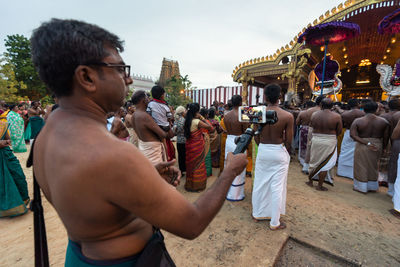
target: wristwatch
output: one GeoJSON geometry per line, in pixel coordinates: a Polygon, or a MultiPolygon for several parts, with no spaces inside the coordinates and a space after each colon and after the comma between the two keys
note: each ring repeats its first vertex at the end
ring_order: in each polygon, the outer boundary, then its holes
{"type": "Polygon", "coordinates": [[[372,145],[372,143],[370,142],[368,142],[367,145],[368,146],[372,145]]]}

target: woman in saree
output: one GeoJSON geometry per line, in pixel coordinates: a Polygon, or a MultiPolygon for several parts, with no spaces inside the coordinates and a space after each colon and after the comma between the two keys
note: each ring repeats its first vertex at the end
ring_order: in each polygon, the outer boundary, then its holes
{"type": "Polygon", "coordinates": [[[184,188],[188,191],[197,192],[206,189],[207,175],[205,164],[206,151],[205,150],[205,141],[203,135],[202,129],[212,130],[212,126],[208,124],[204,117],[199,114],[200,107],[198,103],[191,103],[188,108],[184,126],[184,131],[186,139],[186,180],[184,188]]]}
{"type": "Polygon", "coordinates": [[[211,133],[210,134],[210,147],[211,153],[212,167],[215,168],[219,168],[220,164],[220,148],[221,144],[220,139],[221,139],[220,135],[223,131],[215,115],[216,110],[214,108],[210,108],[209,111],[209,120],[211,124],[215,129],[215,131],[211,133]]]}
{"type": "Polygon", "coordinates": [[[12,144],[8,132],[8,122],[1,118],[0,123],[0,217],[11,217],[21,215],[27,212],[27,207],[29,200],[27,185],[25,176],[21,167],[20,163],[13,153],[9,146],[12,144]]]}
{"type": "Polygon", "coordinates": [[[10,110],[7,116],[7,120],[9,124],[9,131],[11,139],[12,148],[15,153],[19,153],[26,152],[27,150],[25,143],[24,132],[24,121],[20,114],[18,114],[18,106],[15,104],[10,106],[10,110]]]}

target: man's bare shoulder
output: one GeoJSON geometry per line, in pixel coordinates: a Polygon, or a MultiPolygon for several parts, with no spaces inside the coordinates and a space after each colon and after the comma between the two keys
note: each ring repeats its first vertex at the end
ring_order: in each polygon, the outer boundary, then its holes
{"type": "Polygon", "coordinates": [[[279,108],[278,113],[279,111],[279,116],[282,118],[290,120],[295,118],[294,117],[292,113],[285,110],[281,108],[279,108]]]}

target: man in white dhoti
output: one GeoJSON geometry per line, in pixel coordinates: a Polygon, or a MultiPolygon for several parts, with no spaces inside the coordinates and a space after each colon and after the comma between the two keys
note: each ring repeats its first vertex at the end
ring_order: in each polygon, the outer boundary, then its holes
{"type": "MultiPolygon", "coordinates": [[[[249,124],[239,122],[238,117],[238,109],[242,104],[242,97],[239,95],[234,95],[232,98],[233,109],[227,113],[224,117],[224,123],[226,128],[227,134],[225,149],[225,165],[226,163],[226,159],[229,152],[233,152],[237,146],[234,142],[235,138],[243,134],[249,124]]],[[[242,173],[235,178],[229,190],[226,199],[232,201],[240,201],[244,199],[245,195],[244,196],[245,175],[246,169],[242,173]]]]}
{"type": "Polygon", "coordinates": [[[168,137],[168,133],[162,130],[155,122],[150,115],[146,112],[146,108],[149,101],[148,97],[144,91],[140,90],[134,93],[132,97],[132,104],[136,106],[136,112],[132,116],[132,124],[134,129],[137,134],[139,139],[138,146],[139,149],[154,165],[167,160],[165,148],[161,140],[168,137]]]}
{"type": "Polygon", "coordinates": [[[377,191],[379,187],[378,184],[378,165],[381,154],[388,144],[390,124],[386,119],[376,116],[375,113],[378,107],[377,103],[373,101],[369,101],[364,104],[364,110],[366,115],[355,120],[351,126],[350,135],[357,142],[356,145],[354,155],[354,185],[353,190],[363,193],[367,193],[369,191],[377,191]]]}
{"type": "Polygon", "coordinates": [[[286,229],[286,224],[280,221],[280,215],[285,215],[287,177],[289,168],[290,158],[288,151],[290,151],[293,133],[294,119],[292,114],[281,109],[278,105],[281,89],[279,85],[275,84],[270,84],[265,87],[264,92],[268,104],[267,109],[276,111],[278,119],[277,123],[273,125],[265,125],[262,129],[260,135],[255,138],[256,143],[259,144],[255,167],[255,173],[252,197],[252,215],[255,220],[260,220],[271,219],[270,224],[270,230],[286,229]]]}
{"type": "Polygon", "coordinates": [[[311,142],[309,176],[309,181],[305,183],[313,188],[313,179],[318,180],[318,185],[315,189],[322,191],[327,191],[328,189],[322,186],[324,181],[325,181],[333,185],[332,177],[329,171],[335,166],[337,158],[337,136],[341,134],[342,130],[342,121],[340,115],[330,110],[333,108],[333,101],[328,98],[324,98],[321,102],[321,106],[322,110],[316,112],[312,115],[310,124],[313,129],[313,134],[311,142]]]}
{"type": "Polygon", "coordinates": [[[343,123],[343,125],[346,129],[341,145],[341,149],[338,161],[337,175],[353,179],[354,156],[355,142],[350,136],[350,129],[351,125],[355,119],[363,116],[366,114],[360,110],[360,103],[358,99],[352,99],[347,102],[350,107],[352,109],[341,114],[343,123]]]}

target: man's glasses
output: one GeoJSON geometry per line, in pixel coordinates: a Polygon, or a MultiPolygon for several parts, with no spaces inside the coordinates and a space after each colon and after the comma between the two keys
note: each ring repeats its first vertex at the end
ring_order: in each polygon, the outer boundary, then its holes
{"type": "Polygon", "coordinates": [[[84,65],[90,65],[101,66],[115,68],[121,73],[124,75],[124,78],[129,78],[130,76],[130,70],[131,66],[129,65],[118,64],[114,64],[102,62],[89,62],[91,63],[83,64],[84,65]]]}

